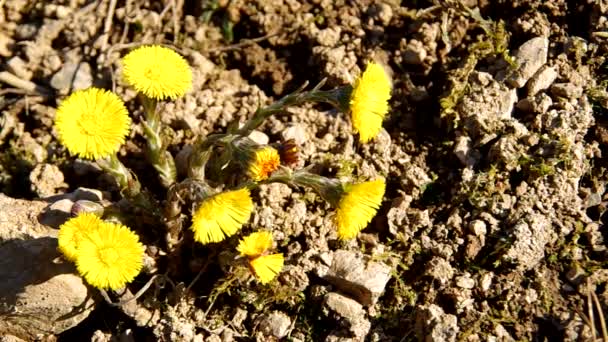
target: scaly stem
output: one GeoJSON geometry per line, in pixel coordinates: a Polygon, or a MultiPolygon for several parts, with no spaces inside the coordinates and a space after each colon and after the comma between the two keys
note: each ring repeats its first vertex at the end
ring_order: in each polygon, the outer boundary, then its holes
{"type": "Polygon", "coordinates": [[[134,205],[146,211],[155,216],[158,216],[158,209],[150,197],[146,193],[141,191],[141,185],[137,179],[133,174],[118,158],[116,154],[112,154],[108,158],[98,159],[97,164],[106,172],[110,173],[116,181],[120,189],[121,194],[134,205]]]}
{"type": "Polygon", "coordinates": [[[144,109],[145,118],[142,122],[145,137],[147,141],[147,151],[150,162],[157,171],[161,182],[164,187],[168,187],[176,181],[176,169],[174,160],[171,154],[166,150],[166,146],[162,140],[161,133],[162,127],[159,113],[157,111],[157,100],[142,95],[142,102],[144,109]]]}

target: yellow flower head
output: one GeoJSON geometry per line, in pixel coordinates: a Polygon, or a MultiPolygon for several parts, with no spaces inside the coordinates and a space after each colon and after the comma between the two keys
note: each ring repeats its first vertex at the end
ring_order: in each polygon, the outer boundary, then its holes
{"type": "Polygon", "coordinates": [[[268,146],[255,150],[252,160],[249,165],[248,173],[253,180],[257,182],[262,181],[268,178],[273,172],[277,170],[280,164],[280,156],[278,152],[275,148],[268,146]]]}
{"type": "Polygon", "coordinates": [[[250,267],[252,268],[255,275],[259,280],[262,284],[266,284],[273,280],[281,270],[284,264],[284,258],[282,254],[278,253],[276,254],[266,255],[258,257],[250,261],[250,267]]]}
{"type": "Polygon", "coordinates": [[[184,95],[192,86],[192,72],[186,60],[181,56],[172,50],[161,46],[154,45],[150,46],[143,46],[132,51],[123,58],[123,64],[124,68],[123,72],[126,82],[140,92],[151,98],[162,100],[166,98],[175,99],[184,95]]]}
{"type": "Polygon", "coordinates": [[[272,236],[270,232],[264,232],[256,232],[249,235],[242,239],[237,247],[237,249],[242,256],[247,256],[249,259],[249,264],[253,272],[262,284],[265,284],[273,280],[283,267],[284,261],[283,255],[279,253],[268,255],[264,255],[272,246],[272,236]]]}
{"type": "Polygon", "coordinates": [[[138,236],[124,225],[107,222],[102,222],[98,229],[90,231],[81,239],[76,256],[76,264],[79,272],[89,284],[97,288],[117,290],[123,287],[138,275],[143,265],[144,246],[139,242],[138,236]]]}
{"type": "Polygon", "coordinates": [[[213,195],[203,200],[199,207],[195,212],[192,218],[193,223],[191,228],[194,232],[194,238],[203,244],[222,241],[227,237],[235,234],[249,218],[253,208],[253,203],[248,189],[243,188],[238,190],[228,191],[213,195]]]}
{"type": "Polygon", "coordinates": [[[272,233],[265,231],[256,232],[249,235],[242,239],[237,247],[237,249],[242,256],[246,256],[252,258],[257,257],[261,255],[266,251],[272,247],[272,233]]]}
{"type": "Polygon", "coordinates": [[[375,137],[381,129],[382,123],[389,109],[388,101],[391,95],[391,82],[384,68],[378,63],[370,62],[361,76],[355,83],[351,94],[350,105],[353,129],[360,134],[360,142],[365,143],[369,141],[375,137]]]}
{"type": "Polygon", "coordinates": [[[74,92],[68,98],[63,101],[57,110],[55,118],[55,126],[61,143],[72,153],[84,158],[93,159],[106,157],[117,152],[125,140],[126,136],[129,132],[131,121],[124,103],[115,93],[96,88],[87,88],[89,89],[74,92]]]}
{"type": "Polygon", "coordinates": [[[69,261],[75,261],[76,259],[79,243],[82,239],[82,237],[92,230],[98,229],[98,228],[102,221],[98,216],[90,213],[84,213],[70,219],[60,226],[58,237],[58,245],[59,249],[69,261]]]}
{"type": "Polygon", "coordinates": [[[354,238],[358,232],[365,228],[376,214],[384,195],[386,186],[384,178],[375,180],[346,186],[345,191],[339,202],[336,215],[336,221],[338,228],[338,235],[340,239],[347,239],[354,238]]]}

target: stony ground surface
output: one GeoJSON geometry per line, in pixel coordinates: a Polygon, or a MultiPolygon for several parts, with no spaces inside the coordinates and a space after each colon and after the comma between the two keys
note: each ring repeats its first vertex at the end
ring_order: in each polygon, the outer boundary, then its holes
{"type": "Polygon", "coordinates": [[[591,340],[602,337],[601,313],[608,317],[606,153],[608,102],[605,54],[608,47],[608,5],[599,1],[421,1],[235,0],[231,1],[61,0],[50,1],[0,0],[0,111],[0,293],[0,333],[23,339],[222,341],[270,340],[307,341],[430,341],[591,340]],[[360,147],[352,135],[348,117],[322,106],[296,107],[264,124],[255,139],[274,142],[286,137],[295,139],[300,149],[300,166],[315,164],[320,172],[347,180],[387,176],[387,194],[377,217],[353,242],[341,243],[336,238],[329,207],[314,195],[279,184],[264,186],[256,194],[256,211],[244,231],[272,229],[279,251],[286,255],[286,267],[275,286],[265,287],[252,282],[232,282],[226,261],[237,239],[215,248],[191,244],[177,261],[163,256],[162,227],[149,226],[144,219],[133,225],[148,247],[145,270],[121,298],[134,294],[155,274],[171,274],[156,282],[142,297],[119,308],[108,304],[75,275],[73,267],[62,263],[56,250],[56,229],[68,216],[72,203],[80,198],[107,203],[119,201],[116,185],[92,163],[70,157],[57,141],[52,125],[56,106],[69,92],[93,85],[115,90],[127,103],[137,125],[120,156],[160,202],[165,195],[145,160],[137,100],[121,79],[120,57],[138,44],[163,43],[185,55],[194,70],[194,90],[176,102],[164,104],[163,120],[170,129],[170,152],[179,157],[198,136],[223,130],[234,120],[244,121],[260,106],[271,102],[308,80],[313,84],[327,76],[327,88],[351,82],[370,59],[384,63],[393,73],[392,110],[377,141],[360,147]]]}

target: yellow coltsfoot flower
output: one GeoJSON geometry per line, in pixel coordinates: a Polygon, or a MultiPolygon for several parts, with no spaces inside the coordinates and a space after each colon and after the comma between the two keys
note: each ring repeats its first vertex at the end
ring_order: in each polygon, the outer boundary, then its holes
{"type": "Polygon", "coordinates": [[[355,131],[359,133],[359,142],[366,143],[375,137],[381,129],[383,120],[388,112],[389,108],[388,102],[391,95],[391,82],[386,72],[382,66],[374,62],[370,62],[363,73],[354,84],[350,99],[350,105],[352,124],[355,131]]]}
{"type": "Polygon", "coordinates": [[[129,133],[131,121],[127,110],[121,99],[112,92],[96,88],[87,88],[89,89],[74,92],[68,98],[64,100],[58,108],[55,117],[55,126],[61,143],[67,148],[69,152],[83,158],[94,159],[106,157],[117,152],[129,133]]]}
{"type": "Polygon", "coordinates": [[[341,240],[354,238],[361,230],[365,228],[376,214],[379,208],[385,192],[386,185],[384,177],[376,180],[356,184],[344,185],[344,193],[340,199],[336,213],[336,221],[338,228],[338,235],[341,240]]]}
{"type": "Polygon", "coordinates": [[[143,265],[144,246],[139,241],[138,236],[124,225],[107,222],[102,222],[98,228],[87,233],[80,241],[76,255],[76,264],[78,271],[88,283],[97,288],[117,290],[123,287],[137,276],[141,270],[143,265]]]}
{"type": "Polygon", "coordinates": [[[265,146],[253,152],[253,157],[249,164],[248,173],[249,175],[254,181],[259,182],[267,179],[272,173],[278,169],[281,161],[279,153],[275,148],[269,146],[265,146]]]}
{"type": "Polygon", "coordinates": [[[284,258],[281,253],[271,254],[269,255],[265,254],[272,246],[272,236],[270,232],[264,232],[255,232],[243,238],[237,247],[237,249],[242,256],[248,257],[251,270],[261,283],[266,284],[273,280],[282,269],[284,262],[284,258]]]}
{"type": "Polygon", "coordinates": [[[123,73],[125,79],[127,83],[135,88],[138,92],[142,93],[148,97],[158,100],[162,100],[167,98],[174,99],[181,97],[192,87],[192,72],[186,60],[180,55],[174,51],[168,48],[156,45],[143,46],[136,49],[127,54],[122,60],[124,68],[123,73]]]}
{"type": "Polygon", "coordinates": [[[98,229],[99,225],[103,222],[97,215],[89,213],[83,213],[70,219],[60,226],[58,236],[58,248],[68,260],[75,262],[79,244],[82,239],[89,231],[98,229]]]}
{"type": "Polygon", "coordinates": [[[219,242],[223,240],[227,237],[235,234],[249,218],[253,209],[253,202],[248,189],[242,187],[242,189],[224,192],[210,196],[203,200],[193,215],[191,229],[193,230],[195,240],[205,244],[213,242],[219,242]]]}

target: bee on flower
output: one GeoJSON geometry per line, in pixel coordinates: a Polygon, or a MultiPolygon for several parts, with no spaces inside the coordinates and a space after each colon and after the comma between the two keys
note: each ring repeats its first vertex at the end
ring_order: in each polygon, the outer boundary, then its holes
{"type": "Polygon", "coordinates": [[[269,254],[267,253],[272,247],[273,242],[271,233],[266,231],[253,233],[243,238],[237,247],[237,251],[244,257],[248,258],[250,268],[255,276],[262,284],[266,284],[273,280],[281,270],[283,268],[284,258],[281,253],[269,254]]]}

